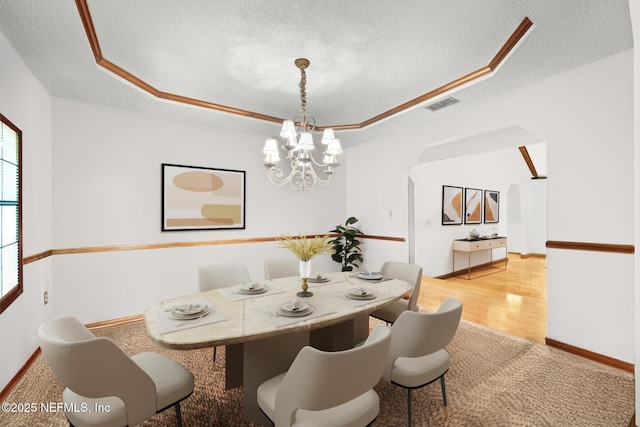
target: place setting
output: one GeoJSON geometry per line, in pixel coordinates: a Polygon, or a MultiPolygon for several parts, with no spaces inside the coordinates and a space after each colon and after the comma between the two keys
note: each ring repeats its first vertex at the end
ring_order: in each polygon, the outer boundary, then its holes
{"type": "Polygon", "coordinates": [[[380,300],[389,298],[389,295],[383,292],[377,290],[375,291],[369,288],[361,286],[357,286],[348,289],[346,292],[342,291],[334,294],[342,303],[351,307],[355,307],[367,304],[375,300],[380,300]]]}
{"type": "Polygon", "coordinates": [[[379,272],[360,271],[355,274],[349,276],[351,277],[371,282],[380,282],[390,280],[392,278],[384,276],[379,272]]]}
{"type": "Polygon", "coordinates": [[[374,299],[378,296],[373,292],[361,287],[354,288],[349,289],[345,295],[348,298],[355,300],[369,300],[374,299]]]}
{"type": "Polygon", "coordinates": [[[226,315],[210,306],[205,302],[194,302],[190,303],[178,304],[164,308],[159,308],[156,312],[156,316],[161,333],[166,333],[214,323],[229,319],[226,315]]]}
{"type": "Polygon", "coordinates": [[[284,326],[296,323],[300,321],[318,317],[333,313],[334,311],[321,305],[308,303],[300,300],[296,297],[291,301],[283,302],[259,309],[259,312],[266,321],[277,327],[284,326]]]}
{"type": "Polygon", "coordinates": [[[311,286],[318,286],[323,284],[327,284],[331,282],[331,278],[325,275],[324,276],[319,273],[315,273],[315,275],[313,275],[307,279],[308,284],[311,286]]]}
{"type": "Polygon", "coordinates": [[[239,287],[240,288],[235,291],[239,294],[246,295],[255,295],[265,293],[269,290],[269,287],[262,283],[247,283],[249,284],[244,284],[239,287]]]}
{"type": "Polygon", "coordinates": [[[279,315],[289,317],[302,317],[311,314],[315,308],[312,305],[305,302],[301,302],[296,299],[294,301],[280,305],[275,312],[279,315]]]}
{"type": "Polygon", "coordinates": [[[279,293],[284,291],[263,282],[253,282],[219,289],[217,290],[231,300],[235,301],[247,299],[265,295],[279,293]]]}

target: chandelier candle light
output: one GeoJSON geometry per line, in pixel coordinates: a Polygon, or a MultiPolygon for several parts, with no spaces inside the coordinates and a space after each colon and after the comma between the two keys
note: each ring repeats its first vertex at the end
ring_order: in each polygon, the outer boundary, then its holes
{"type": "Polygon", "coordinates": [[[305,70],[310,64],[309,59],[299,58],[294,61],[301,73],[300,87],[301,109],[300,117],[296,117],[292,120],[284,120],[280,135],[285,140],[281,148],[286,152],[286,158],[290,164],[291,171],[287,174],[278,165],[280,158],[277,138],[273,137],[267,139],[264,146],[263,153],[265,157],[264,164],[269,172],[269,179],[275,186],[281,186],[287,183],[295,190],[312,190],[316,184],[327,185],[332,177],[335,167],[340,166],[337,157],[343,150],[339,139],[335,137],[334,130],[330,128],[324,128],[321,143],[326,146],[323,156],[322,162],[317,161],[312,153],[315,148],[312,133],[316,129],[315,118],[307,116],[306,107],[306,75],[305,70]],[[320,168],[327,168],[322,171],[327,177],[323,179],[314,169],[314,165],[320,168]]]}
{"type": "Polygon", "coordinates": [[[277,239],[279,243],[279,247],[290,250],[298,259],[300,263],[299,268],[299,272],[302,279],[302,291],[297,293],[297,296],[304,297],[309,297],[314,294],[308,290],[308,285],[307,281],[311,274],[311,266],[310,261],[315,255],[328,254],[332,251],[332,247],[328,240],[329,236],[317,236],[309,239],[302,235],[296,237],[284,235],[277,239]]]}

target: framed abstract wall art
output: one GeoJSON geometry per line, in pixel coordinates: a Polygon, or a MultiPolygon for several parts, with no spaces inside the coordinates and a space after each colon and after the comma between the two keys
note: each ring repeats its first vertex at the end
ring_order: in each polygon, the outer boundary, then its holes
{"type": "Polygon", "coordinates": [[[245,171],[167,164],[162,164],[162,231],[202,230],[225,229],[245,229],[245,171]]]}
{"type": "Polygon", "coordinates": [[[462,224],[463,209],[462,204],[463,188],[461,187],[442,185],[442,225],[458,225],[462,224]]]}
{"type": "Polygon", "coordinates": [[[499,223],[499,203],[500,197],[499,191],[485,190],[484,195],[484,223],[499,223]]]}
{"type": "Polygon", "coordinates": [[[465,224],[478,224],[482,223],[482,207],[483,191],[480,189],[468,188],[464,188],[464,197],[465,215],[464,220],[465,224]]]}

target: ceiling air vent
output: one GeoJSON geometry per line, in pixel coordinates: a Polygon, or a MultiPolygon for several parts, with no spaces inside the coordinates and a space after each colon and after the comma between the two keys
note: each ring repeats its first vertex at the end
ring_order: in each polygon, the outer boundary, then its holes
{"type": "Polygon", "coordinates": [[[432,104],[426,106],[425,108],[430,110],[433,111],[437,111],[444,108],[459,102],[459,100],[450,96],[448,97],[443,99],[439,101],[432,104]]]}

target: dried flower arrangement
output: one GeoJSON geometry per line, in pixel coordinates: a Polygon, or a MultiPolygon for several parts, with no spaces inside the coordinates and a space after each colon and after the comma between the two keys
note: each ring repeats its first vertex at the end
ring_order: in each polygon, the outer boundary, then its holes
{"type": "Polygon", "coordinates": [[[283,235],[276,240],[279,242],[279,247],[290,250],[300,261],[308,261],[317,255],[326,254],[330,254],[332,251],[332,246],[328,242],[329,236],[316,236],[312,238],[308,238],[302,235],[296,237],[289,235],[283,235]]]}

